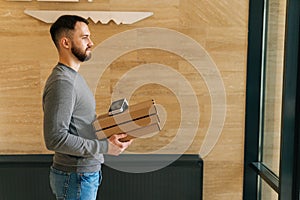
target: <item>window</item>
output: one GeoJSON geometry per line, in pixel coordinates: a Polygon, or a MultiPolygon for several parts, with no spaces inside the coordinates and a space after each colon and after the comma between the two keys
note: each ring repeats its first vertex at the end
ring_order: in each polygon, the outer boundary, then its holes
{"type": "Polygon", "coordinates": [[[300,97],[299,58],[300,0],[250,0],[249,15],[249,26],[248,49],[246,105],[245,146],[244,179],[244,200],[252,199],[273,200],[277,199],[284,200],[292,200],[299,199],[300,167],[300,134],[299,129],[300,97]]]}
{"type": "Polygon", "coordinates": [[[265,45],[263,45],[263,55],[264,53],[262,68],[264,71],[262,78],[262,89],[263,93],[262,98],[263,120],[260,136],[262,139],[262,157],[261,161],[274,172],[279,176],[280,141],[281,125],[282,92],[283,86],[283,76],[284,54],[285,23],[286,7],[286,0],[268,0],[265,11],[264,35],[265,45]]]}

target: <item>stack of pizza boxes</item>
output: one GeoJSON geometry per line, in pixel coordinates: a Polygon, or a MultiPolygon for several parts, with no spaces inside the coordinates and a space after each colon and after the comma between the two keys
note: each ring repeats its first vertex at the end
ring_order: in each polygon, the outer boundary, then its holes
{"type": "Polygon", "coordinates": [[[128,136],[120,141],[126,141],[130,139],[144,137],[157,133],[161,130],[159,118],[158,114],[154,100],[148,100],[133,105],[129,105],[127,109],[120,113],[112,115],[108,114],[99,115],[95,121],[93,122],[93,126],[95,130],[98,139],[102,139],[107,138],[114,134],[126,133],[128,136]]]}

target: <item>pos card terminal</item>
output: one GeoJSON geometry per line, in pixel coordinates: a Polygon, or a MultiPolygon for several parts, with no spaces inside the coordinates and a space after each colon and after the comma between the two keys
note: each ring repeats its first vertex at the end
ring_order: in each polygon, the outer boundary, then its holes
{"type": "Polygon", "coordinates": [[[125,111],[128,107],[128,103],[126,99],[127,98],[125,98],[112,102],[111,106],[110,106],[108,114],[111,115],[113,115],[121,113],[125,111]]]}

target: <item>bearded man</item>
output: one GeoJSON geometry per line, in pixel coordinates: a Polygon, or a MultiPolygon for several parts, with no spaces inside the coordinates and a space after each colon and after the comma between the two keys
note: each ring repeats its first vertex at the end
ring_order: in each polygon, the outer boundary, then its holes
{"type": "Polygon", "coordinates": [[[83,78],[78,71],[81,63],[90,59],[93,43],[90,37],[90,32],[88,26],[89,22],[85,19],[79,16],[69,15],[63,15],[57,19],[50,29],[52,39],[57,49],[59,58],[57,63],[47,80],[44,90],[43,97],[44,125],[44,138],[46,146],[49,150],[54,151],[53,163],[50,169],[50,186],[57,200],[95,200],[102,177],[101,170],[101,165],[104,161],[103,153],[118,155],[122,152],[130,145],[132,141],[124,142],[118,141],[128,135],[122,134],[114,135],[107,139],[101,140],[97,139],[93,128],[92,123],[96,118],[94,96],[83,78]]]}

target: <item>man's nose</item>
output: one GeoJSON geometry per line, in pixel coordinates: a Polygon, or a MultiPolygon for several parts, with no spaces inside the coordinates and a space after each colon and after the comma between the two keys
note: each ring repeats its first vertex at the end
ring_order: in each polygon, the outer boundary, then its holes
{"type": "Polygon", "coordinates": [[[90,38],[89,41],[88,46],[91,47],[95,44],[93,42],[90,38]]]}

